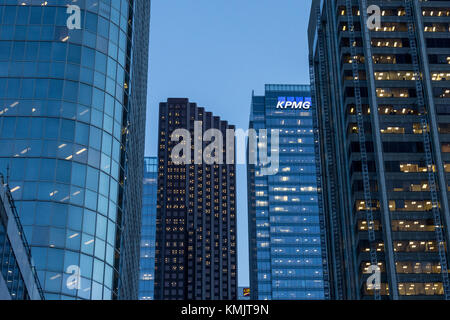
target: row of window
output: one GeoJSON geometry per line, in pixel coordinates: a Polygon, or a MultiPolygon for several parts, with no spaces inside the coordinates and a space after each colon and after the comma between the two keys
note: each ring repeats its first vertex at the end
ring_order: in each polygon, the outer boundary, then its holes
{"type": "MultiPolygon", "coordinates": [[[[404,253],[432,252],[435,253],[438,251],[438,247],[435,241],[415,240],[394,241],[393,245],[395,252],[404,253]]],[[[384,243],[380,242],[375,245],[376,252],[384,252],[384,243]]],[[[366,245],[363,245],[360,249],[361,252],[370,252],[370,248],[366,245]]]]}
{"type": "MultiPolygon", "coordinates": [[[[10,295],[13,300],[24,300],[29,299],[27,291],[25,287],[24,281],[18,265],[16,257],[12,249],[10,241],[6,233],[6,229],[0,220],[0,270],[1,274],[0,275],[5,281],[10,295]]],[[[4,205],[1,202],[0,205],[4,205]]]]}
{"type": "MultiPolygon", "coordinates": [[[[425,17],[446,17],[450,16],[450,9],[442,7],[435,8],[423,7],[422,10],[422,15],[425,17]]],[[[406,11],[403,7],[395,8],[387,8],[383,7],[381,11],[381,16],[393,16],[402,17],[406,15],[406,11]]],[[[338,9],[338,14],[341,16],[347,15],[345,6],[340,6],[338,9]]],[[[352,14],[355,15],[360,16],[360,10],[356,7],[352,7],[352,14]]]]}
{"type": "MultiPolygon", "coordinates": [[[[398,283],[398,290],[400,295],[404,296],[437,295],[443,295],[444,293],[442,283],[438,282],[439,283],[416,283],[410,282],[412,283],[398,283]]],[[[380,295],[389,295],[389,290],[387,284],[383,283],[381,284],[380,295]]],[[[368,288],[365,284],[364,290],[364,294],[369,295],[374,295],[373,288],[368,288]]]]}
{"type": "MultiPolygon", "coordinates": [[[[392,220],[391,223],[392,231],[405,232],[435,232],[435,226],[433,220],[392,220]]],[[[358,230],[365,231],[369,229],[369,225],[367,221],[363,221],[359,220],[358,223],[358,230]]],[[[380,230],[380,221],[375,219],[371,228],[376,231],[380,230]]]]}
{"type": "MultiPolygon", "coordinates": [[[[89,107],[90,106],[99,111],[104,112],[111,117],[115,116],[116,121],[122,121],[119,117],[123,111],[114,109],[123,107],[115,101],[114,95],[118,101],[122,101],[123,97],[123,91],[120,87],[116,92],[115,82],[111,80],[107,82],[106,92],[85,84],[68,80],[48,79],[32,79],[10,78],[0,78],[0,96],[9,99],[15,99],[11,104],[2,106],[1,110],[3,114],[15,107],[21,102],[16,99],[30,100],[32,99],[43,100],[47,99],[52,101],[46,101],[47,111],[59,111],[63,101],[71,103],[78,103],[89,107]]],[[[40,111],[36,106],[34,112],[40,111]]],[[[38,106],[43,106],[40,102],[38,106]]]]}

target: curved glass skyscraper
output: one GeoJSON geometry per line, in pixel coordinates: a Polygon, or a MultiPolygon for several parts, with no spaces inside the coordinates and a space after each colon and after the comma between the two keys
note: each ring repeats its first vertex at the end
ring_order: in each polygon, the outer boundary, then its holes
{"type": "Polygon", "coordinates": [[[32,254],[47,299],[137,299],[142,181],[142,169],[147,78],[148,36],[150,8],[149,0],[38,0],[0,0],[0,171],[9,175],[10,184],[27,237],[32,247],[32,254]]]}

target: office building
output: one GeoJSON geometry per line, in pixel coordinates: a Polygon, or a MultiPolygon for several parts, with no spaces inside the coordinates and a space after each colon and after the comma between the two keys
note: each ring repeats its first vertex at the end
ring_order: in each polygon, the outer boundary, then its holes
{"type": "Polygon", "coordinates": [[[313,1],[310,20],[309,39],[313,100],[318,110],[322,157],[324,202],[330,241],[330,275],[333,299],[450,299],[450,288],[448,272],[450,221],[448,197],[450,162],[450,81],[450,44],[449,39],[450,3],[446,1],[313,1]],[[378,273],[381,277],[377,284],[378,273]]]}
{"type": "Polygon", "coordinates": [[[237,300],[236,214],[236,188],[234,142],[234,134],[225,142],[227,130],[234,130],[234,126],[230,125],[216,116],[186,99],[168,99],[166,103],[161,103],[159,113],[158,187],[155,283],[155,299],[162,300],[186,299],[193,300],[237,300]],[[208,152],[212,139],[222,146],[208,152]],[[185,147],[184,153],[171,152],[180,145],[185,147]],[[225,161],[215,161],[214,157],[221,158],[225,161]],[[183,155],[185,163],[178,162],[183,155]]]}
{"type": "Polygon", "coordinates": [[[31,258],[31,251],[22,228],[12,195],[2,176],[0,176],[0,275],[0,300],[42,300],[44,297],[34,265],[31,258]]]}
{"type": "Polygon", "coordinates": [[[144,160],[144,170],[143,193],[142,216],[141,241],[140,264],[139,300],[154,300],[154,280],[155,258],[155,245],[156,223],[157,188],[158,164],[157,157],[146,157],[144,160]]]}
{"type": "Polygon", "coordinates": [[[28,0],[20,1],[0,0],[0,172],[5,173],[10,167],[10,186],[33,256],[46,299],[137,299],[138,293],[142,184],[147,77],[150,0],[65,1],[61,0],[35,1],[28,0]],[[67,281],[78,268],[81,273],[81,286],[67,286],[67,281]],[[78,11],[81,23],[77,27],[78,11]]]}
{"type": "MultiPolygon", "coordinates": [[[[268,166],[258,157],[258,161],[251,161],[252,153],[260,153],[260,150],[252,150],[249,141],[248,158],[248,213],[249,235],[250,277],[251,298],[255,300],[285,300],[328,299],[327,265],[323,215],[321,211],[318,190],[318,177],[317,173],[320,168],[316,166],[318,151],[315,136],[317,132],[315,128],[315,105],[311,106],[310,89],[309,85],[266,85],[264,96],[253,96],[252,100],[249,130],[255,130],[259,139],[263,136],[269,136],[267,149],[273,154],[279,152],[278,161],[272,158],[272,163],[275,167],[273,172],[264,173],[262,169],[268,166]],[[279,135],[278,146],[273,138],[276,131],[279,135]]],[[[257,147],[261,150],[261,139],[257,147]]]]}

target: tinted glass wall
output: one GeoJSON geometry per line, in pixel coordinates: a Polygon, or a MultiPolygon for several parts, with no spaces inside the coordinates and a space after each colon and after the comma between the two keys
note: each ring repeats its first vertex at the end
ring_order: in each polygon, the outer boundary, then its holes
{"type": "Polygon", "coordinates": [[[157,197],[157,178],[158,172],[157,161],[157,157],[149,157],[144,159],[143,203],[142,212],[141,244],[140,259],[140,272],[139,295],[139,300],[154,300],[154,282],[155,260],[155,244],[157,197]]]}
{"type": "MultiPolygon", "coordinates": [[[[126,126],[139,125],[132,116],[133,104],[132,58],[133,54],[133,7],[144,6],[139,15],[148,19],[148,5],[139,1],[117,0],[83,0],[75,2],[81,9],[81,29],[69,30],[67,26],[67,7],[72,1],[9,1],[0,0],[0,171],[6,173],[6,167],[10,168],[10,184],[38,270],[39,276],[48,299],[110,299],[118,296],[120,284],[120,260],[124,253],[118,251],[120,243],[120,225],[124,215],[136,214],[123,211],[124,181],[128,173],[125,162],[130,145],[129,135],[138,130],[122,130],[126,126]],[[67,283],[72,272],[70,266],[78,266],[81,273],[81,284],[74,288],[67,283]]],[[[136,176],[142,180],[142,172],[136,176]]],[[[146,43],[146,38],[138,40],[146,43]]]]}
{"type": "Polygon", "coordinates": [[[13,199],[2,175],[0,175],[0,274],[0,300],[40,300],[44,298],[43,292],[38,279],[31,257],[31,250],[25,237],[13,199]]]}
{"type": "MultiPolygon", "coordinates": [[[[262,174],[261,160],[257,165],[248,164],[250,260],[250,283],[252,299],[267,300],[290,300],[323,299],[327,298],[326,259],[323,224],[319,204],[317,177],[314,115],[308,86],[294,85],[266,85],[265,96],[253,96],[249,127],[256,130],[258,136],[267,135],[273,137],[274,131],[279,131],[279,146],[274,145],[275,140],[269,139],[271,152],[279,150],[279,168],[271,175],[262,174]],[[304,107],[288,107],[292,101],[305,103],[304,107]],[[267,130],[267,134],[259,130],[267,130]]],[[[272,165],[277,161],[272,158],[272,165]]]]}

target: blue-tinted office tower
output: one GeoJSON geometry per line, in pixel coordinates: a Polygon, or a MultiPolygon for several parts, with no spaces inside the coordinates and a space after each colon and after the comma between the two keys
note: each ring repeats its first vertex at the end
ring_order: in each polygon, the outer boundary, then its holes
{"type": "Polygon", "coordinates": [[[26,235],[29,240],[41,283],[47,299],[137,299],[142,186],[145,112],[146,102],[150,0],[80,0],[75,2],[62,0],[32,1],[0,0],[0,172],[6,173],[6,167],[10,166],[10,185],[26,235]],[[80,29],[76,29],[77,10],[73,8],[68,12],[68,4],[80,7],[80,29]],[[71,276],[81,273],[80,285],[73,285],[71,276]]]}
{"type": "Polygon", "coordinates": [[[139,295],[139,300],[154,300],[154,282],[155,260],[155,245],[156,223],[157,197],[158,161],[157,157],[146,157],[144,161],[143,201],[142,214],[141,243],[140,260],[140,272],[139,295]]]}
{"type": "Polygon", "coordinates": [[[254,129],[260,139],[264,132],[260,129],[266,129],[269,136],[273,136],[275,131],[279,131],[279,146],[274,145],[274,140],[268,139],[271,143],[267,150],[275,151],[279,149],[279,168],[271,176],[262,173],[260,160],[255,164],[248,163],[249,217],[250,285],[252,299],[281,299],[285,300],[310,299],[326,299],[328,295],[327,267],[326,262],[326,247],[322,212],[320,211],[317,174],[320,169],[316,167],[318,154],[315,137],[316,133],[314,117],[314,106],[311,106],[310,87],[306,85],[266,85],[265,96],[253,96],[249,128],[254,129]]]}

